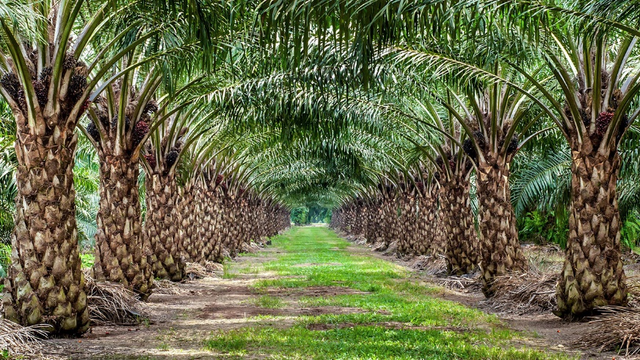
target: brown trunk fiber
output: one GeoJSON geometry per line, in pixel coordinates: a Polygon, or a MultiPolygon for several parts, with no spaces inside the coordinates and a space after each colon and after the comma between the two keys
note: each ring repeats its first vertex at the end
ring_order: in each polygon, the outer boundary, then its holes
{"type": "Polygon", "coordinates": [[[443,212],[439,209],[436,213],[434,223],[431,224],[433,235],[430,246],[429,254],[433,256],[442,255],[446,254],[446,248],[447,238],[445,232],[445,226],[441,225],[445,223],[443,212]]]}
{"type": "Polygon", "coordinates": [[[469,189],[469,181],[454,179],[444,184],[441,198],[442,204],[441,214],[445,224],[447,270],[450,274],[461,275],[472,272],[478,263],[478,241],[474,226],[474,221],[472,211],[470,206],[469,189]]]}
{"type": "Polygon", "coordinates": [[[139,167],[137,162],[133,162],[124,156],[114,156],[100,149],[99,153],[101,161],[100,174],[100,199],[97,223],[94,274],[96,280],[118,282],[137,293],[145,300],[150,294],[153,283],[153,276],[144,253],[141,232],[141,221],[138,184],[139,167]]]}
{"type": "Polygon", "coordinates": [[[569,234],[564,265],[557,287],[558,315],[567,318],[582,317],[598,306],[627,304],[627,292],[620,248],[620,219],[616,191],[616,185],[620,164],[620,159],[615,148],[605,155],[594,151],[572,151],[573,162],[572,167],[571,204],[569,222],[569,234]]]}
{"type": "Polygon", "coordinates": [[[418,236],[416,239],[415,250],[418,255],[425,255],[430,254],[435,243],[434,226],[437,226],[435,203],[431,193],[429,192],[422,195],[419,199],[419,216],[417,220],[418,232],[418,236]]]}
{"type": "Polygon", "coordinates": [[[201,262],[201,240],[197,234],[198,228],[201,224],[199,217],[202,213],[200,208],[201,204],[196,201],[197,186],[191,180],[181,189],[181,196],[179,197],[178,212],[180,214],[181,224],[178,230],[178,241],[181,246],[182,251],[182,255],[186,261],[197,262],[201,262]]]}
{"type": "Polygon", "coordinates": [[[58,333],[69,334],[83,333],[89,328],[89,316],[87,308],[87,298],[84,288],[84,278],[81,270],[75,213],[75,194],[73,178],[74,154],[78,137],[74,134],[75,122],[60,118],[38,119],[44,125],[32,134],[21,121],[24,117],[17,116],[18,130],[15,147],[18,164],[16,176],[18,191],[16,202],[15,226],[12,236],[12,247],[11,264],[5,282],[3,302],[5,318],[24,325],[32,325],[44,322],[52,326],[51,330],[58,333]]]}
{"type": "Polygon", "coordinates": [[[510,200],[510,191],[508,179],[509,171],[508,165],[499,164],[493,161],[493,165],[485,164],[478,166],[477,179],[478,215],[480,234],[481,269],[483,281],[483,291],[486,296],[494,295],[491,285],[496,277],[515,271],[524,271],[527,266],[527,261],[521,249],[518,239],[518,234],[515,215],[510,200]]]}
{"type": "Polygon", "coordinates": [[[174,281],[180,281],[183,277],[184,262],[180,255],[180,248],[177,237],[177,229],[180,217],[176,209],[177,185],[173,177],[163,177],[157,174],[147,176],[146,187],[147,214],[144,227],[145,241],[151,252],[148,257],[148,261],[151,266],[156,278],[167,279],[174,281]]]}

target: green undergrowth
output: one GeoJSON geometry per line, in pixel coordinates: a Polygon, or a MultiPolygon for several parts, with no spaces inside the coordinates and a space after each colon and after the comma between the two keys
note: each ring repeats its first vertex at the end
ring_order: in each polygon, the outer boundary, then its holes
{"type": "Polygon", "coordinates": [[[253,256],[266,256],[278,259],[261,263],[248,261],[234,264],[238,269],[229,269],[230,276],[236,273],[255,273],[258,266],[260,271],[274,273],[276,277],[258,281],[254,286],[258,294],[270,289],[270,293],[285,294],[298,294],[285,302],[274,296],[258,296],[253,303],[264,308],[280,308],[285,315],[292,299],[298,308],[318,308],[317,316],[298,316],[292,326],[277,326],[277,317],[260,317],[271,321],[230,331],[215,332],[205,342],[205,348],[224,358],[254,357],[280,359],[566,359],[566,355],[546,352],[522,346],[524,335],[505,328],[496,317],[437,297],[442,289],[420,283],[406,269],[387,261],[373,257],[370,253],[347,251],[349,243],[325,227],[295,227],[286,233],[273,239],[272,251],[261,252],[253,256]],[[322,289],[333,296],[318,296],[317,289],[322,289]]]}
{"type": "Polygon", "coordinates": [[[281,308],[285,306],[286,305],[280,298],[266,295],[265,295],[252,299],[251,303],[257,306],[264,308],[281,308]]]}
{"type": "Polygon", "coordinates": [[[89,268],[93,267],[95,261],[95,257],[94,254],[90,253],[82,253],[80,255],[82,266],[82,268],[89,268]]]}

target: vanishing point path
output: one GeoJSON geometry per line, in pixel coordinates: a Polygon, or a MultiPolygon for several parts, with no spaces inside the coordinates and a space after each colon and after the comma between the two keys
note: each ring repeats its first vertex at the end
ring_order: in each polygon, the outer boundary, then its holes
{"type": "Polygon", "coordinates": [[[102,359],[554,359],[577,358],[576,353],[564,354],[544,349],[535,334],[510,330],[496,317],[442,298],[444,289],[421,281],[409,270],[377,257],[367,248],[349,243],[325,227],[296,227],[273,239],[273,245],[257,253],[243,255],[225,265],[223,275],[190,281],[157,291],[149,300],[150,321],[135,327],[96,327],[82,339],[65,339],[53,340],[59,354],[75,359],[95,358],[102,359]]]}

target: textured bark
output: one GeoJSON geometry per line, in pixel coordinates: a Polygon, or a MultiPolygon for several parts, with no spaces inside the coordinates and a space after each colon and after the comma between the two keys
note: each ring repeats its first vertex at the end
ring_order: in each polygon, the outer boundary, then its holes
{"type": "Polygon", "coordinates": [[[147,210],[146,220],[144,226],[145,245],[149,247],[151,251],[148,257],[148,261],[152,268],[155,277],[179,282],[183,277],[184,262],[180,255],[180,246],[177,236],[177,228],[180,223],[180,217],[176,207],[178,188],[174,177],[164,177],[158,174],[154,174],[146,178],[147,210]]]}
{"type": "Polygon", "coordinates": [[[223,224],[222,231],[224,235],[223,240],[223,246],[227,251],[232,258],[236,255],[236,249],[235,244],[236,238],[234,237],[235,229],[235,211],[233,202],[234,200],[231,196],[227,195],[224,200],[224,219],[223,224]]]}
{"type": "Polygon", "coordinates": [[[114,156],[104,149],[98,151],[101,162],[100,173],[100,199],[97,223],[94,274],[96,280],[118,282],[137,293],[145,300],[150,294],[153,284],[153,276],[143,249],[143,242],[141,234],[141,220],[138,184],[139,167],[137,161],[133,161],[127,156],[114,156]]]}
{"type": "MultiPolygon", "coordinates": [[[[515,271],[524,271],[527,266],[527,261],[521,249],[518,239],[518,234],[515,215],[510,201],[509,174],[509,167],[498,161],[488,161],[478,166],[477,179],[478,215],[481,259],[480,263],[483,282],[483,291],[486,296],[494,295],[491,287],[495,277],[515,271]]],[[[486,155],[485,159],[490,159],[490,155],[486,155]]]]}
{"type": "Polygon", "coordinates": [[[16,174],[18,191],[16,202],[15,226],[12,236],[11,264],[5,282],[3,302],[5,318],[24,325],[32,325],[44,322],[52,326],[51,330],[58,333],[69,334],[83,333],[89,328],[89,317],[87,309],[87,299],[79,254],[75,213],[75,192],[73,180],[74,153],[78,137],[74,134],[75,122],[61,117],[39,119],[43,125],[32,133],[27,127],[23,117],[17,115],[18,133],[15,146],[18,165],[16,174]]]}
{"type": "Polygon", "coordinates": [[[569,233],[565,260],[560,280],[557,286],[558,315],[567,318],[578,317],[589,314],[594,307],[606,305],[625,305],[627,300],[627,292],[620,248],[620,218],[616,190],[616,185],[620,164],[620,159],[615,149],[604,155],[591,149],[587,138],[582,151],[573,151],[571,194],[572,198],[569,221],[569,233]]]}
{"type": "Polygon", "coordinates": [[[212,234],[208,242],[210,245],[210,251],[208,252],[208,259],[211,261],[222,262],[224,259],[223,243],[224,235],[222,231],[224,224],[224,218],[222,197],[223,195],[221,189],[214,189],[214,195],[209,203],[210,210],[212,234]]]}
{"type": "Polygon", "coordinates": [[[364,213],[365,223],[363,231],[363,235],[367,243],[372,244],[375,237],[375,224],[373,223],[374,219],[372,214],[377,213],[377,208],[374,204],[370,203],[363,209],[364,213]]]}
{"type": "Polygon", "coordinates": [[[178,207],[178,211],[180,215],[181,225],[179,229],[178,242],[181,246],[183,256],[185,261],[198,262],[202,261],[202,239],[198,235],[198,229],[202,224],[202,204],[196,196],[198,192],[197,187],[192,181],[188,181],[183,188],[181,188],[178,207]]]}
{"type": "Polygon", "coordinates": [[[469,183],[465,180],[454,179],[444,184],[441,198],[442,206],[441,212],[445,227],[447,269],[450,274],[461,275],[472,272],[478,263],[478,241],[474,226],[474,220],[470,205],[469,190],[469,183]]]}
{"type": "Polygon", "coordinates": [[[196,187],[195,202],[196,219],[195,223],[196,231],[195,235],[198,239],[195,251],[199,253],[199,261],[205,261],[209,259],[209,255],[214,247],[212,236],[214,229],[214,224],[212,220],[210,195],[203,183],[198,183],[196,187]]]}
{"type": "Polygon", "coordinates": [[[387,246],[397,239],[395,230],[396,226],[395,225],[397,218],[397,208],[393,205],[395,205],[395,200],[393,196],[388,195],[384,197],[383,213],[382,217],[383,221],[381,234],[383,243],[387,246]]]}
{"type": "Polygon", "coordinates": [[[440,210],[436,212],[435,219],[431,226],[433,230],[433,237],[431,242],[429,254],[433,256],[446,254],[446,249],[447,239],[445,231],[445,226],[442,225],[445,224],[444,213],[440,210]]]}
{"type": "Polygon", "coordinates": [[[438,227],[437,220],[437,215],[434,198],[430,192],[428,192],[419,198],[419,216],[417,222],[419,236],[416,239],[414,247],[416,254],[421,255],[426,255],[431,254],[436,246],[441,243],[441,239],[436,239],[435,228],[438,227]]]}
{"type": "Polygon", "coordinates": [[[48,330],[61,334],[81,334],[89,328],[89,320],[78,246],[73,175],[74,155],[77,144],[75,129],[84,109],[79,103],[87,87],[88,70],[85,64],[76,61],[70,54],[65,57],[64,66],[57,69],[60,81],[52,84],[52,68],[30,60],[46,58],[37,51],[47,50],[47,54],[53,54],[57,48],[54,44],[64,49],[64,44],[55,43],[59,40],[49,37],[49,48],[33,49],[28,43],[20,44],[30,73],[19,77],[13,60],[7,57],[8,72],[1,76],[2,95],[11,109],[17,128],[15,147],[18,164],[16,174],[17,197],[12,244],[11,265],[6,276],[3,300],[5,318],[24,325],[43,323],[50,325],[48,330]],[[35,99],[25,97],[24,85],[29,81],[35,92],[35,99]],[[57,86],[56,98],[52,97],[51,86],[57,86]]]}
{"type": "Polygon", "coordinates": [[[398,213],[397,222],[398,230],[397,234],[398,244],[398,253],[409,255],[411,251],[411,245],[410,236],[412,231],[411,226],[411,205],[412,199],[404,192],[398,193],[398,213]]]}

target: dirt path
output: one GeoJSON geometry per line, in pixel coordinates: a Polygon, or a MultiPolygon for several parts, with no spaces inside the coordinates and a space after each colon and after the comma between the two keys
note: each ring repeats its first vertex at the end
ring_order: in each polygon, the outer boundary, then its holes
{"type": "Polygon", "coordinates": [[[259,323],[282,328],[292,325],[297,316],[303,315],[340,314],[360,312],[358,308],[345,308],[333,306],[268,308],[258,305],[260,297],[267,295],[276,295],[288,303],[294,303],[297,298],[304,297],[333,296],[345,294],[358,294],[358,291],[342,287],[308,287],[301,289],[276,289],[258,290],[251,287],[256,281],[281,278],[267,272],[252,274],[237,274],[238,270],[243,269],[274,259],[274,257],[264,257],[264,253],[280,254],[277,249],[267,248],[260,257],[244,256],[237,258],[232,264],[232,277],[224,278],[222,272],[200,279],[174,284],[168,288],[157,289],[147,302],[151,320],[138,326],[93,326],[89,333],[78,339],[54,339],[47,342],[51,345],[51,352],[43,354],[58,358],[83,359],[211,359],[219,357],[209,351],[203,350],[203,341],[214,331],[236,329],[255,323],[259,323]],[[254,318],[261,315],[270,316],[279,316],[277,321],[264,321],[254,318]]]}
{"type": "MultiPolygon", "coordinates": [[[[264,271],[252,273],[251,269],[257,265],[277,258],[281,251],[277,248],[267,248],[258,256],[242,256],[231,263],[230,276],[221,274],[174,285],[168,288],[160,289],[149,298],[150,322],[136,326],[96,326],[81,339],[57,339],[49,341],[53,346],[50,355],[64,358],[81,359],[205,359],[221,358],[219,354],[204,349],[204,340],[211,336],[212,332],[236,329],[250,325],[264,325],[280,329],[290,327],[300,315],[340,314],[360,313],[362,309],[351,307],[325,306],[304,307],[296,300],[302,297],[328,297],[346,294],[367,294],[350,288],[335,286],[322,286],[286,289],[278,288],[257,289],[251,286],[258,281],[269,279],[283,279],[272,272],[264,271]],[[285,304],[279,307],[270,307],[260,304],[261,299],[276,296],[285,304]],[[260,318],[259,315],[278,316],[260,318]]],[[[552,349],[564,353],[571,343],[587,324],[567,324],[551,315],[502,317],[508,326],[514,329],[536,333],[521,343],[532,348],[552,349]]],[[[478,307],[482,299],[481,294],[466,294],[443,290],[434,296],[458,302],[471,307],[478,307]]],[[[372,253],[369,248],[358,245],[349,245],[345,250],[351,254],[378,257],[398,263],[403,263],[396,259],[372,253]]],[[[585,354],[583,358],[604,359],[624,359],[614,354],[595,354],[585,354]]],[[[426,282],[427,278],[416,273],[412,276],[416,282],[426,282]]],[[[318,265],[310,263],[295,265],[300,267],[318,265]]],[[[397,325],[390,324],[391,329],[397,325]]]]}

